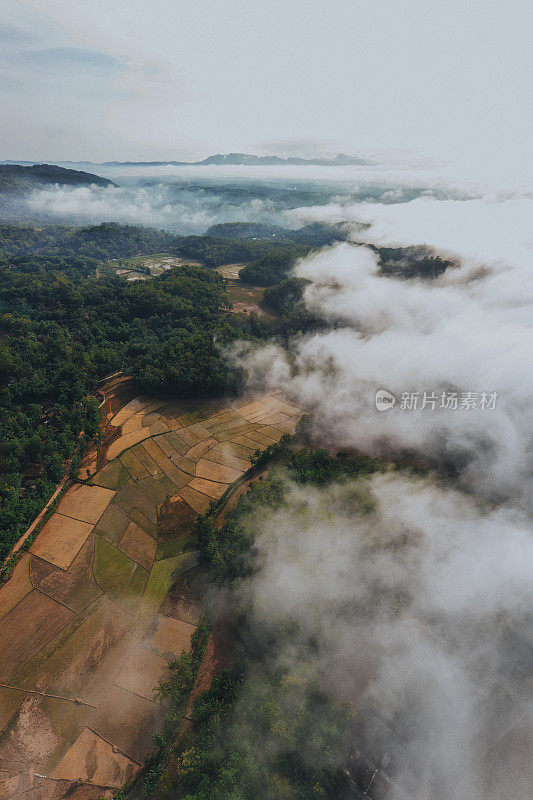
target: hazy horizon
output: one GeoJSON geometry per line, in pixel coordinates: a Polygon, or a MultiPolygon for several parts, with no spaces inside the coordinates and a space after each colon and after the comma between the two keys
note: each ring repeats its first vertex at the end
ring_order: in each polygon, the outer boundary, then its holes
{"type": "Polygon", "coordinates": [[[234,0],[223,6],[208,0],[193,5],[157,0],[148,7],[139,0],[109,4],[99,0],[83,5],[62,0],[0,0],[2,45],[0,96],[5,113],[0,139],[2,159],[55,161],[196,160],[221,151],[305,156],[336,152],[375,154],[378,160],[432,159],[479,175],[511,173],[521,178],[530,173],[532,110],[524,94],[524,82],[531,73],[531,6],[520,0],[503,5],[495,2],[429,4],[415,0],[400,5],[389,2],[376,7],[358,1],[336,0],[326,8],[317,0],[291,6],[279,0],[266,6],[234,0]]]}

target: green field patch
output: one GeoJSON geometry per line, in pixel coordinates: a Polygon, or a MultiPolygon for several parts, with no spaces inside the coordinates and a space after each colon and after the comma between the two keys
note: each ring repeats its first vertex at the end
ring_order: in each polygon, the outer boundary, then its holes
{"type": "Polygon", "coordinates": [[[129,524],[130,520],[126,514],[112,502],[108,507],[96,525],[95,532],[100,534],[107,540],[112,543],[117,543],[124,533],[129,524]]]}
{"type": "Polygon", "coordinates": [[[133,453],[138,460],[143,464],[151,475],[155,475],[161,472],[160,467],[156,463],[148,454],[142,445],[143,444],[138,444],[129,451],[133,453]]]}
{"type": "Polygon", "coordinates": [[[201,410],[188,411],[177,418],[179,422],[183,427],[187,427],[194,424],[202,422],[207,419],[207,415],[201,410]]]}
{"type": "Polygon", "coordinates": [[[90,479],[89,483],[109,489],[113,490],[117,490],[128,480],[129,476],[128,472],[118,460],[114,460],[105,466],[90,479]]]}
{"type": "Polygon", "coordinates": [[[137,614],[135,626],[138,635],[143,635],[150,626],[158,611],[161,604],[174,580],[185,571],[191,569],[198,561],[198,553],[188,552],[180,555],[155,562],[152,568],[137,614]]]}
{"type": "Polygon", "coordinates": [[[182,455],[190,449],[190,445],[186,442],[175,432],[171,432],[164,434],[164,438],[167,443],[178,453],[182,455]]]}
{"type": "Polygon", "coordinates": [[[170,489],[170,494],[169,493],[169,488],[163,484],[161,478],[151,476],[140,481],[139,481],[138,485],[154,506],[157,506],[163,503],[171,494],[175,492],[175,489],[170,489]]]}
{"type": "Polygon", "coordinates": [[[97,537],[95,551],[94,571],[95,577],[104,592],[120,606],[132,613],[137,606],[141,595],[147,582],[148,572],[102,537],[97,537]]]}
{"type": "Polygon", "coordinates": [[[185,546],[186,546],[188,537],[186,536],[180,536],[168,541],[160,542],[157,551],[155,560],[159,561],[171,558],[182,554],[185,546]]]}
{"type": "Polygon", "coordinates": [[[140,461],[132,450],[126,450],[119,458],[119,459],[128,471],[131,477],[137,480],[146,477],[151,474],[143,463],[140,461]]]}
{"type": "Polygon", "coordinates": [[[133,507],[137,508],[141,511],[155,524],[157,523],[157,513],[154,504],[147,495],[143,492],[138,483],[131,479],[117,492],[114,498],[114,504],[122,510],[128,517],[133,507]]]}
{"type": "Polygon", "coordinates": [[[163,451],[167,457],[167,458],[171,458],[172,456],[177,455],[176,451],[172,445],[167,439],[165,434],[161,435],[157,435],[155,440],[157,444],[163,451]]]}
{"type": "Polygon", "coordinates": [[[147,439],[142,445],[145,450],[148,454],[155,462],[162,471],[164,471],[164,468],[168,460],[168,458],[164,452],[159,446],[154,439],[147,439]]]}

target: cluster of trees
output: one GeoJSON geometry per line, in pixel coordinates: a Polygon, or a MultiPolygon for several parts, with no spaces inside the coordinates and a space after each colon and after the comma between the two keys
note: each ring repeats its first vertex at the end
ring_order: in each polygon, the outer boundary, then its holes
{"type": "Polygon", "coordinates": [[[179,236],[166,232],[138,226],[103,223],[96,225],[78,228],[63,226],[49,226],[40,228],[28,226],[0,225],[0,257],[9,258],[24,256],[41,258],[60,257],[68,259],[83,257],[100,261],[166,252],[203,263],[206,267],[215,268],[221,265],[234,262],[255,262],[265,256],[302,255],[309,251],[304,245],[297,245],[289,238],[285,241],[269,238],[244,238],[234,239],[219,235],[201,235],[179,236]]]}
{"type": "Polygon", "coordinates": [[[63,257],[67,259],[82,257],[104,260],[166,251],[175,246],[178,237],[165,232],[139,226],[121,225],[114,223],[104,223],[80,228],[59,225],[41,227],[9,225],[0,225],[0,254],[5,258],[16,256],[31,256],[40,260],[44,257],[63,257]]]}
{"type": "Polygon", "coordinates": [[[206,231],[207,236],[246,241],[254,239],[271,240],[278,240],[319,247],[332,244],[337,241],[344,241],[347,236],[340,225],[329,225],[322,223],[314,223],[295,230],[288,229],[280,226],[266,225],[260,223],[238,222],[236,223],[220,223],[212,226],[206,231]]]}

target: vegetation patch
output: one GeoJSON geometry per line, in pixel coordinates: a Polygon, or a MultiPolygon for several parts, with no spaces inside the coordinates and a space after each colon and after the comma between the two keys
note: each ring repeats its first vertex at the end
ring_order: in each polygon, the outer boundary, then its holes
{"type": "Polygon", "coordinates": [[[147,571],[102,537],[96,536],[94,570],[96,580],[106,594],[127,610],[134,609],[144,589],[148,576],[147,571]]]}

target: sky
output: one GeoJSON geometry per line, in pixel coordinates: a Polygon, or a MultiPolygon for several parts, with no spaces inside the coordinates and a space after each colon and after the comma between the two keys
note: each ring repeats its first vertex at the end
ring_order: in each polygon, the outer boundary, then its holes
{"type": "Polygon", "coordinates": [[[0,0],[0,103],[4,112],[0,138],[0,159],[79,160],[145,160],[202,158],[213,152],[234,151],[306,155],[339,152],[375,154],[379,158],[426,158],[519,174],[531,166],[532,112],[530,78],[533,73],[532,34],[533,8],[528,0],[447,0],[382,0],[372,3],[355,0],[269,0],[195,0],[112,0],[0,0]]]}

